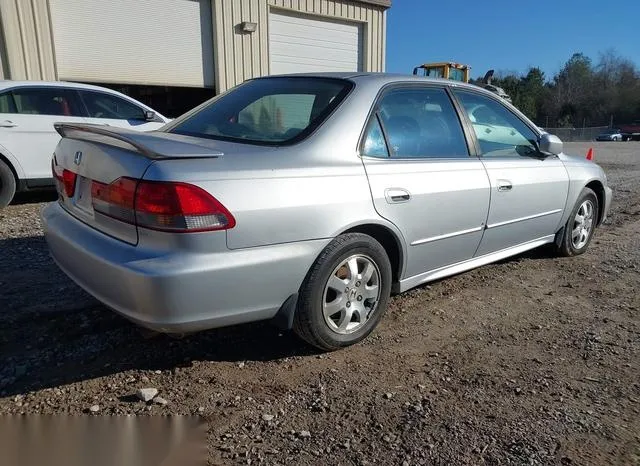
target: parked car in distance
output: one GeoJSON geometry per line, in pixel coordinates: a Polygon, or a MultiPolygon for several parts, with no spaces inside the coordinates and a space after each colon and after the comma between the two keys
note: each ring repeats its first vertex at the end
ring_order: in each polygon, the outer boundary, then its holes
{"type": "Polygon", "coordinates": [[[640,140],[640,120],[637,120],[630,124],[621,125],[620,129],[623,142],[624,141],[629,141],[633,140],[636,141],[640,140]]]}
{"type": "Polygon", "coordinates": [[[54,123],[83,123],[121,127],[141,131],[157,129],[170,120],[147,106],[125,95],[107,88],[70,82],[15,81],[5,80],[0,82],[0,209],[6,206],[14,196],[15,192],[54,186],[51,170],[51,156],[60,137],[54,127],[54,123]]]}
{"type": "Polygon", "coordinates": [[[185,333],[270,318],[322,350],[333,350],[359,342],[375,328],[385,312],[391,291],[396,293],[548,244],[560,255],[573,256],[585,252],[596,229],[606,217],[612,196],[604,171],[592,161],[564,154],[561,140],[540,130],[512,105],[491,92],[472,85],[398,75],[334,73],[254,78],[176,119],[162,129],[145,134],[123,129],[67,124],[56,125],[62,136],[52,160],[60,198],[42,211],[45,234],[53,259],[69,277],[106,305],[139,325],[165,333],[185,333]]]}
{"type": "Polygon", "coordinates": [[[596,137],[596,141],[622,141],[623,137],[620,130],[618,129],[609,129],[604,131],[596,137]]]}

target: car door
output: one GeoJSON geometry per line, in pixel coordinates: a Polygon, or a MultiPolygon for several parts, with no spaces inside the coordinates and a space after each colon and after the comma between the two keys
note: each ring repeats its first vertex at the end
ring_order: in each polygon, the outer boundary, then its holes
{"type": "Polygon", "coordinates": [[[375,207],[378,213],[400,229],[408,247],[404,278],[413,277],[472,258],[480,242],[489,206],[489,181],[481,160],[470,155],[463,128],[447,90],[441,86],[407,86],[389,88],[380,97],[368,124],[361,149],[361,155],[368,178],[375,207]]]}
{"type": "Polygon", "coordinates": [[[105,92],[89,90],[80,90],[79,92],[86,107],[88,115],[87,120],[90,123],[120,127],[142,131],[154,130],[166,124],[157,114],[151,119],[147,119],[146,113],[146,109],[122,97],[105,92]]]}
{"type": "Polygon", "coordinates": [[[79,123],[84,123],[83,113],[77,94],[72,90],[62,87],[53,86],[47,87],[26,86],[9,89],[0,94],[0,100],[4,102],[0,108],[0,143],[20,164],[27,179],[34,181],[44,181],[52,179],[51,168],[51,160],[52,154],[60,138],[54,127],[54,122],[79,123]]]}
{"type": "Polygon", "coordinates": [[[466,89],[456,89],[454,93],[464,110],[473,128],[480,157],[487,171],[491,185],[491,203],[485,231],[477,254],[482,255],[554,235],[558,228],[566,204],[569,186],[568,173],[558,156],[542,156],[537,147],[538,136],[527,124],[498,99],[466,89]]]}

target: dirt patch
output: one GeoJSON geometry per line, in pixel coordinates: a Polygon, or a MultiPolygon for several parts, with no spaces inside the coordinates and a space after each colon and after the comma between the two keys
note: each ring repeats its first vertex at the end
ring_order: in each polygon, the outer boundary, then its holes
{"type": "Polygon", "coordinates": [[[163,336],[145,340],[135,327],[103,307],[68,280],[49,259],[38,219],[43,199],[27,197],[0,213],[0,413],[89,413],[92,406],[97,414],[202,414],[208,421],[209,462],[220,464],[640,464],[640,294],[640,143],[579,143],[566,145],[570,151],[583,155],[589,146],[595,147],[596,160],[604,166],[615,196],[611,216],[597,233],[588,253],[572,259],[555,259],[542,249],[425,286],[393,298],[388,313],[375,333],[361,345],[327,355],[319,354],[292,336],[262,323],[204,332],[178,341],[163,336]],[[166,404],[140,402],[134,394],[141,387],[156,387],[166,404]]]}

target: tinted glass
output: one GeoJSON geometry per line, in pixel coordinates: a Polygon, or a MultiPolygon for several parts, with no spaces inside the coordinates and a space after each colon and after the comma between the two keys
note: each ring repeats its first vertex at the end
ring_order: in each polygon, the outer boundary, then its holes
{"type": "Polygon", "coordinates": [[[502,104],[494,99],[478,94],[459,90],[454,92],[460,100],[472,123],[483,156],[490,157],[529,156],[538,154],[536,133],[502,104]]]}
{"type": "Polygon", "coordinates": [[[368,125],[366,132],[362,150],[362,154],[363,156],[387,158],[389,155],[382,131],[378,120],[374,115],[368,125]]]}
{"type": "Polygon", "coordinates": [[[11,91],[16,112],[20,114],[43,115],[70,116],[83,116],[77,97],[76,93],[66,89],[53,87],[51,88],[31,88],[15,89],[11,91]]]}
{"type": "Polygon", "coordinates": [[[239,112],[237,121],[239,125],[243,125],[252,131],[257,131],[262,134],[274,136],[281,135],[287,139],[294,137],[309,125],[315,98],[314,94],[276,94],[263,97],[252,103],[239,112]]]}
{"type": "Polygon", "coordinates": [[[14,105],[12,96],[10,92],[6,92],[0,95],[0,113],[16,113],[15,105],[14,105]]]}
{"type": "Polygon", "coordinates": [[[390,146],[391,157],[459,158],[468,157],[468,150],[461,124],[452,103],[444,89],[440,88],[409,88],[392,90],[385,94],[379,104],[378,108],[390,146]]]}
{"type": "Polygon", "coordinates": [[[460,81],[464,81],[464,74],[463,70],[455,68],[450,68],[449,71],[449,78],[453,80],[460,81]]]}
{"type": "Polygon", "coordinates": [[[442,67],[436,67],[425,70],[425,76],[427,76],[433,78],[442,78],[444,75],[444,68],[442,67]]]}
{"type": "Polygon", "coordinates": [[[95,118],[115,119],[126,120],[145,120],[144,110],[136,105],[122,98],[104,93],[88,91],[80,91],[84,102],[87,108],[90,117],[95,118]]]}
{"type": "Polygon", "coordinates": [[[239,86],[213,101],[194,114],[178,120],[170,132],[215,139],[230,140],[264,144],[279,144],[294,140],[305,136],[326,119],[330,112],[341,102],[352,86],[348,81],[333,79],[307,78],[267,78],[253,80],[239,86]]]}

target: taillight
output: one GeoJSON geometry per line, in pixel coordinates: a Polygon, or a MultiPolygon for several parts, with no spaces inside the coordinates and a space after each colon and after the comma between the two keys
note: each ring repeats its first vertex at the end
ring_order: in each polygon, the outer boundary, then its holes
{"type": "Polygon", "coordinates": [[[71,197],[74,195],[76,180],[77,175],[69,170],[63,169],[59,166],[52,159],[52,173],[55,180],[60,183],[67,197],[71,197]]]}
{"type": "Polygon", "coordinates": [[[132,224],[135,223],[134,201],[136,185],[136,180],[129,178],[119,178],[109,185],[92,180],[91,188],[93,209],[103,214],[132,224]]]}
{"type": "Polygon", "coordinates": [[[92,183],[93,209],[109,216],[138,226],[161,231],[192,232],[230,229],[235,226],[235,220],[231,213],[216,199],[201,188],[190,184],[178,182],[162,182],[137,180],[130,178],[120,178],[108,185],[94,181],[92,183]]]}

